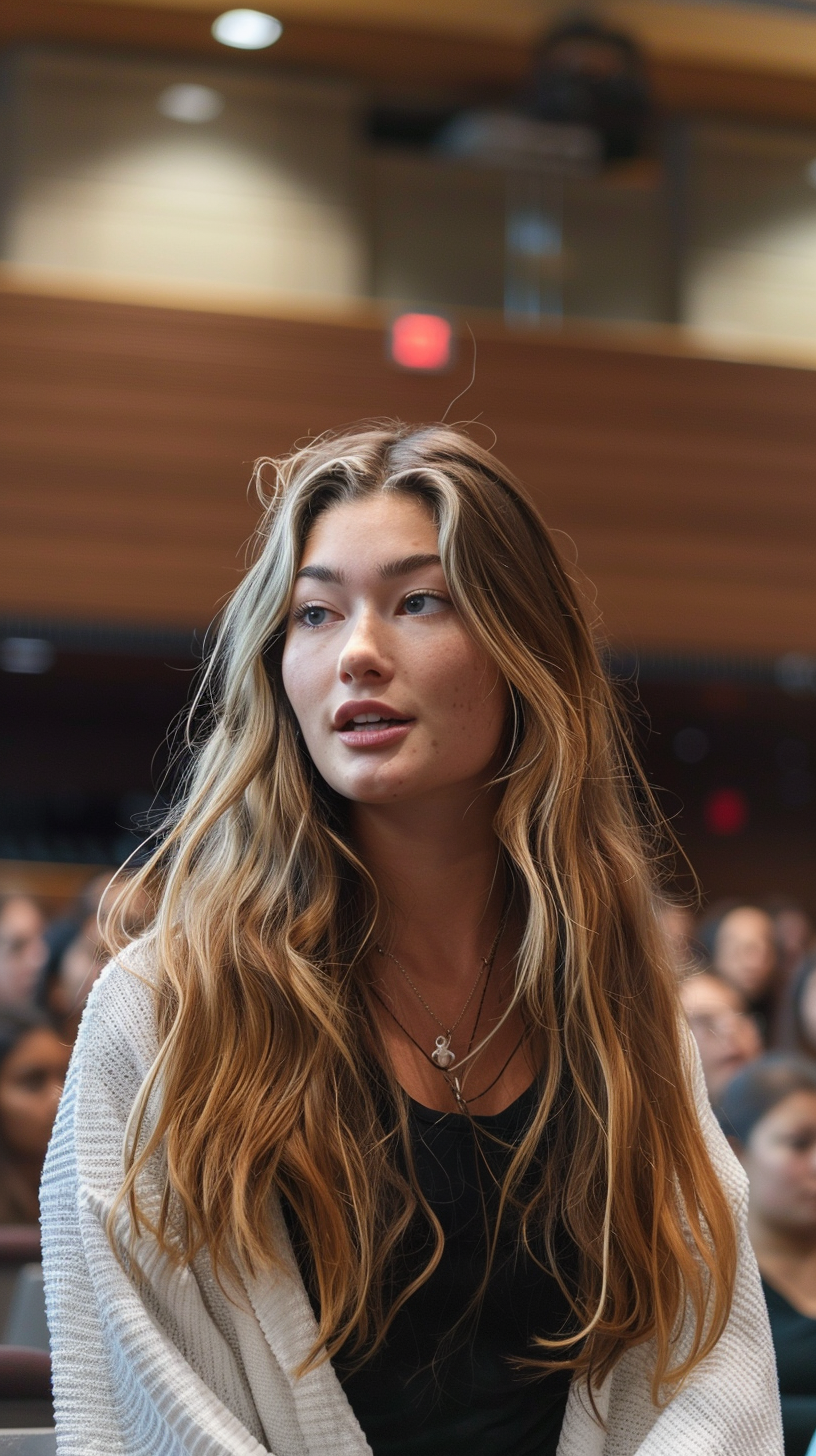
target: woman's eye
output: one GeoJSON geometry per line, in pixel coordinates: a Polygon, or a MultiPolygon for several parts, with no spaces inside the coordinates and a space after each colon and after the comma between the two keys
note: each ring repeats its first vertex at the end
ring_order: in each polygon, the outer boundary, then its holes
{"type": "Polygon", "coordinates": [[[405,614],[414,616],[427,615],[443,610],[446,604],[445,600],[439,596],[428,592],[415,592],[406,597],[403,604],[405,614]]]}
{"type": "Polygon", "coordinates": [[[321,606],[305,604],[295,610],[293,615],[298,622],[310,628],[317,628],[326,624],[331,614],[329,608],[321,606]]]}

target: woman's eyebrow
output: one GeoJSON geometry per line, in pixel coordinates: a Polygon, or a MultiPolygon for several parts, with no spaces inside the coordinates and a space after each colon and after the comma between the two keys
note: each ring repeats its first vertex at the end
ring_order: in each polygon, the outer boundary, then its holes
{"type": "Polygon", "coordinates": [[[306,578],[314,579],[321,582],[340,585],[344,584],[347,579],[344,573],[325,566],[317,565],[302,567],[296,574],[295,580],[306,578]]]}
{"type": "MultiPolygon", "coordinates": [[[[377,569],[380,577],[387,580],[410,574],[414,571],[433,565],[441,565],[441,557],[437,554],[425,554],[419,553],[383,563],[377,569]]],[[[315,564],[301,568],[297,573],[295,579],[307,578],[330,584],[344,585],[348,579],[344,572],[325,566],[315,564]]]]}
{"type": "Polygon", "coordinates": [[[437,554],[416,554],[381,564],[378,568],[379,575],[384,579],[390,579],[409,574],[416,570],[433,565],[441,565],[441,557],[437,554]]]}

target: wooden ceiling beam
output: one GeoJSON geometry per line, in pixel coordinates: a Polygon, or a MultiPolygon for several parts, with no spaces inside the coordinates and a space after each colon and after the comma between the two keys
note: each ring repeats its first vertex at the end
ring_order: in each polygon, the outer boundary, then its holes
{"type": "Polygon", "coordinates": [[[771,71],[734,69],[722,66],[652,58],[650,68],[655,99],[662,111],[671,114],[713,115],[738,119],[793,124],[816,124],[816,78],[771,71]]]}
{"type": "Polygon", "coordinates": [[[18,43],[69,43],[164,54],[169,57],[206,59],[242,69],[261,70],[310,69],[376,86],[390,86],[418,94],[437,93],[460,98],[500,97],[514,90],[524,78],[529,62],[528,47],[523,44],[452,33],[426,33],[416,29],[290,20],[276,45],[262,52],[228,50],[213,39],[210,27],[223,5],[214,4],[207,10],[156,8],[152,6],[81,3],[64,4],[57,0],[6,0],[0,11],[0,46],[18,43]]]}
{"type": "MultiPolygon", "coordinates": [[[[211,61],[254,70],[308,69],[357,81],[377,90],[445,97],[456,102],[499,101],[512,96],[524,79],[530,60],[530,47],[522,41],[460,33],[301,19],[289,20],[280,41],[267,51],[247,53],[226,50],[211,38],[210,24],[222,6],[216,3],[200,9],[172,5],[101,3],[97,0],[67,4],[62,0],[5,0],[0,12],[0,46],[24,43],[69,43],[211,61]]],[[[709,114],[799,124],[816,123],[816,76],[729,66],[651,54],[649,63],[657,105],[666,113],[709,114]]]]}

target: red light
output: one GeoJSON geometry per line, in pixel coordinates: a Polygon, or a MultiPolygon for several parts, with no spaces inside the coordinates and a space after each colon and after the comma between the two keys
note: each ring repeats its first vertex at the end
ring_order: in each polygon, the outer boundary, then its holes
{"type": "Polygon", "coordinates": [[[732,835],[740,832],[746,825],[749,815],[748,801],[744,793],[736,789],[723,788],[712,792],[705,801],[703,808],[705,823],[709,832],[722,836],[732,835]]]}
{"type": "Polygon", "coordinates": [[[392,323],[390,341],[391,356],[394,362],[407,369],[422,370],[441,370],[451,361],[452,326],[448,320],[438,315],[418,313],[407,313],[396,318],[392,323]]]}

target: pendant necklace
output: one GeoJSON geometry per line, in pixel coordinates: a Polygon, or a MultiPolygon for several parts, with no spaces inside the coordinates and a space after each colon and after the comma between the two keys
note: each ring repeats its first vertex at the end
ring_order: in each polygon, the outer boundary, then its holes
{"type": "Polygon", "coordinates": [[[392,952],[384,950],[381,945],[375,945],[379,956],[391,959],[400,971],[410,988],[434,1022],[441,1028],[442,1034],[436,1038],[434,1050],[428,1053],[422,1048],[424,1054],[442,1071],[449,1071],[457,1059],[451,1047],[451,1040],[467,1011],[483,978],[490,975],[501,936],[505,926],[507,917],[505,913],[502,917],[495,937],[487,956],[481,958],[479,972],[468,996],[458,1016],[451,1026],[447,1027],[433,1010],[412,979],[404,966],[392,952]]]}
{"type": "MultiPolygon", "coordinates": [[[[462,1114],[470,1117],[469,1104],[480,1100],[493,1088],[503,1075],[526,1039],[528,1034],[526,1028],[497,1073],[488,1085],[471,1098],[465,1098],[459,1079],[448,1067],[443,1067],[424,1049],[396,1015],[376,989],[372,988],[374,995],[391,1018],[413,1044],[423,1057],[441,1072],[462,1114]]],[[[471,1037],[468,1045],[467,1054],[471,1051],[480,1019],[492,964],[491,960],[471,1037]]]]}

